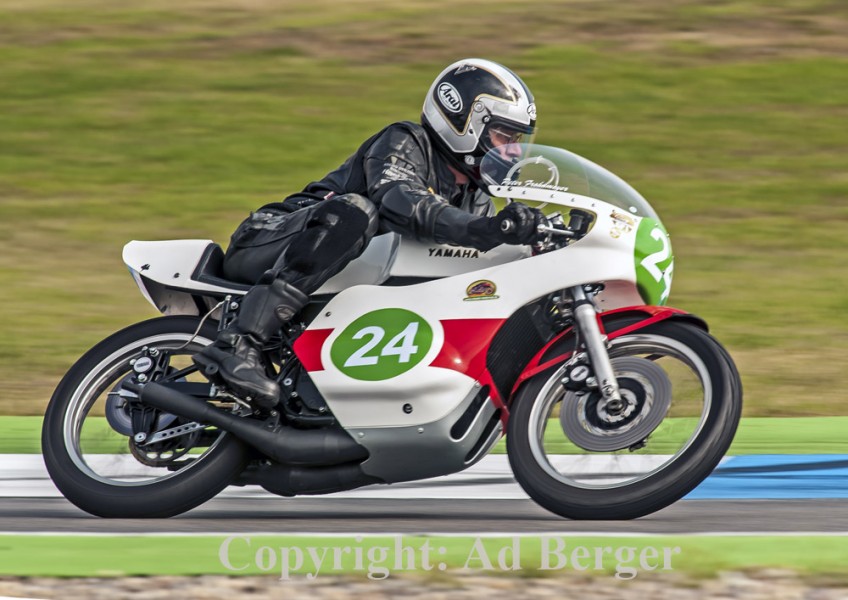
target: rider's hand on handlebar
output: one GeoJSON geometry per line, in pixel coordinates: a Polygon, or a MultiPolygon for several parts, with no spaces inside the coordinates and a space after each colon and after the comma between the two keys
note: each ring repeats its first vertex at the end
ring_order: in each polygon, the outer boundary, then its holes
{"type": "Polygon", "coordinates": [[[545,222],[544,214],[538,210],[516,202],[512,202],[490,219],[494,235],[500,242],[508,244],[532,244],[539,238],[538,225],[545,222]]]}

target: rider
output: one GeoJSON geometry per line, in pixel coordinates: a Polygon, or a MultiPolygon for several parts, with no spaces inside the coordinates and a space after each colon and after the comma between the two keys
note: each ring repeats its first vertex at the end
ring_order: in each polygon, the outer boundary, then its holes
{"type": "Polygon", "coordinates": [[[216,341],[196,354],[193,360],[211,380],[224,384],[262,408],[276,405],[280,392],[279,384],[267,374],[260,348],[307,303],[309,295],[363,252],[376,232],[396,232],[423,241],[461,245],[486,251],[500,244],[526,244],[534,242],[541,213],[514,202],[493,216],[491,200],[480,192],[480,159],[495,147],[506,162],[515,159],[517,145],[510,145],[535,132],[536,111],[533,96],[521,79],[502,65],[482,59],[465,59],[448,66],[433,82],[424,102],[421,124],[402,122],[391,124],[364,142],[356,152],[336,170],[279,203],[265,205],[245,220],[233,235],[224,262],[225,277],[254,285],[242,299],[238,315],[218,336],[216,341]],[[501,229],[507,219],[514,227],[501,229]]]}

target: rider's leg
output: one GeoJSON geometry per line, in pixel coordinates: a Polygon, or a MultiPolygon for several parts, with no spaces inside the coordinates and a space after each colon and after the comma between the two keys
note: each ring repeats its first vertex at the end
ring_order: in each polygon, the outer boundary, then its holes
{"type": "Polygon", "coordinates": [[[278,402],[280,390],[277,382],[269,375],[261,354],[261,347],[308,302],[308,296],[363,252],[377,228],[377,208],[363,196],[348,194],[324,201],[308,209],[311,213],[304,229],[293,236],[276,262],[248,292],[241,301],[238,315],[227,328],[221,331],[215,342],[195,355],[194,361],[210,379],[225,385],[263,407],[272,407],[278,402]]]}
{"type": "Polygon", "coordinates": [[[378,228],[377,208],[369,199],[357,194],[345,194],[322,202],[310,209],[314,211],[307,223],[305,230],[292,240],[273,267],[278,276],[308,294],[313,293],[330,278],[338,273],[351,261],[362,254],[378,228]]]}
{"type": "Polygon", "coordinates": [[[211,381],[228,386],[235,392],[260,406],[270,407],[277,403],[280,391],[278,383],[269,377],[260,350],[280,328],[284,318],[289,318],[298,312],[309,300],[306,295],[281,279],[274,279],[269,283],[259,284],[251,288],[241,301],[238,314],[228,327],[221,331],[214,343],[206,347],[193,357],[193,361],[211,381]]]}

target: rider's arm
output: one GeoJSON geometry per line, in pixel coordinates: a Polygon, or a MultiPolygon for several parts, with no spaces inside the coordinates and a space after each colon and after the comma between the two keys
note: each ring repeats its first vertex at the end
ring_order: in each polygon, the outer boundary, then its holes
{"type": "Polygon", "coordinates": [[[417,139],[406,130],[399,128],[390,128],[374,142],[364,157],[364,168],[369,198],[378,205],[382,223],[390,230],[403,234],[410,235],[419,240],[462,245],[487,250],[504,241],[491,237],[489,228],[480,226],[489,218],[476,216],[452,205],[434,191],[427,181],[433,166],[417,139]]]}

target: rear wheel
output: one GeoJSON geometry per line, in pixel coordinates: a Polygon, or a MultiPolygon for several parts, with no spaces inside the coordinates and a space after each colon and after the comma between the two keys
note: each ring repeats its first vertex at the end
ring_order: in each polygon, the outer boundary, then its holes
{"type": "Polygon", "coordinates": [[[730,356],[714,338],[695,325],[680,321],[664,321],[612,340],[609,353],[624,399],[624,409],[609,413],[597,392],[587,393],[566,390],[562,383],[567,367],[561,366],[537,375],[521,388],[512,407],[508,425],[507,448],[512,469],[520,485],[540,505],[561,516],[576,519],[626,519],[640,517],[670,505],[693,489],[716,467],[732,442],[741,413],[742,395],[740,378],[730,356]]]}
{"type": "Polygon", "coordinates": [[[42,446],[47,470],[58,489],[79,508],[97,516],[127,518],[172,516],[194,508],[219,493],[241,473],[248,459],[248,453],[243,444],[228,433],[186,422],[172,415],[158,414],[154,430],[168,432],[171,437],[155,443],[138,443],[133,439],[131,417],[119,393],[122,384],[134,373],[130,361],[138,357],[145,347],[170,351],[169,373],[189,369],[178,381],[204,381],[191,367],[190,356],[215,339],[215,326],[206,322],[194,338],[200,319],[180,316],[158,318],[133,325],[103,340],[83,356],[64,377],[55,391],[46,411],[42,434],[42,446]]]}

